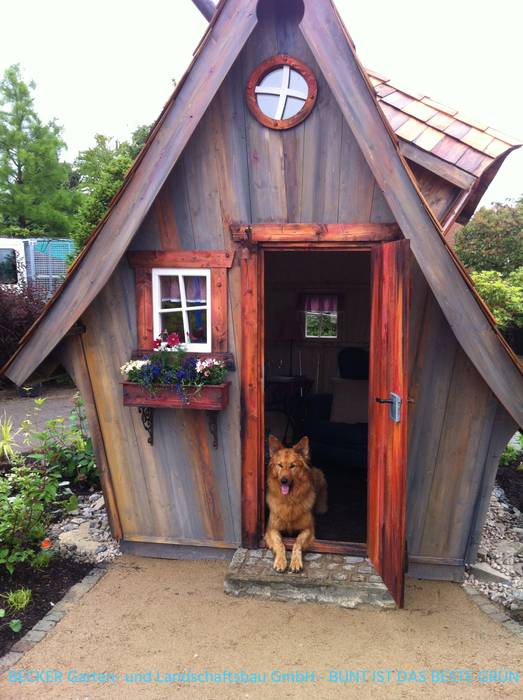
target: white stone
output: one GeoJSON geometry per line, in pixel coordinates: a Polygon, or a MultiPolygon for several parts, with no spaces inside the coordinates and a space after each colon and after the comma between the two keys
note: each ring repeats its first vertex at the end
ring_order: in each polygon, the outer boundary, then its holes
{"type": "Polygon", "coordinates": [[[78,554],[95,554],[100,542],[92,538],[88,521],[78,526],[76,529],[63,532],[59,535],[60,544],[61,543],[67,546],[76,545],[78,554]]]}

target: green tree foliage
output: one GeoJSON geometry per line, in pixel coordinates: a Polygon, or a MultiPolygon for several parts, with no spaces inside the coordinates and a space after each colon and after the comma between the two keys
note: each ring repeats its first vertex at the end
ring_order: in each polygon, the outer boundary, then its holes
{"type": "Polygon", "coordinates": [[[506,274],[510,273],[523,265],[523,197],[515,202],[499,203],[490,208],[481,207],[471,220],[458,234],[456,238],[456,252],[466,267],[476,271],[483,270],[494,270],[506,274]]]}
{"type": "Polygon", "coordinates": [[[34,83],[24,83],[19,65],[13,65],[7,69],[0,83],[0,235],[25,237],[39,235],[50,237],[69,236],[72,226],[72,219],[78,195],[72,187],[72,171],[70,166],[60,160],[60,154],[65,145],[61,135],[61,129],[54,120],[44,125],[35,111],[32,93],[35,87],[34,83]]]}
{"type": "Polygon", "coordinates": [[[478,291],[488,305],[501,329],[506,330],[511,327],[523,327],[523,266],[504,277],[498,270],[491,270],[472,272],[471,276],[478,291]]]}
{"type": "Polygon", "coordinates": [[[73,232],[73,237],[78,251],[82,248],[92,231],[103,217],[112,199],[119,189],[132,163],[144,144],[150,129],[146,126],[140,126],[132,133],[131,142],[113,143],[111,138],[101,135],[95,135],[95,146],[80,153],[75,162],[75,168],[79,182],[79,188],[83,195],[82,201],[79,207],[73,232]]]}

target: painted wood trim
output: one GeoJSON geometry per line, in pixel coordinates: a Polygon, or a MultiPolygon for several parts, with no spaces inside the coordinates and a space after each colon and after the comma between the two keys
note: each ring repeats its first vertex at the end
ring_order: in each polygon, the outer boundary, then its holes
{"type": "Polygon", "coordinates": [[[132,268],[169,268],[173,267],[186,268],[209,268],[213,269],[217,268],[228,269],[233,265],[235,251],[204,251],[200,250],[192,251],[167,250],[165,251],[131,251],[127,253],[127,259],[132,268]]]}
{"type": "Polygon", "coordinates": [[[119,514],[115,492],[112,480],[97,408],[95,396],[88,367],[82,335],[76,335],[63,340],[58,349],[61,361],[68,372],[73,378],[83,398],[97,466],[107,511],[111,534],[119,542],[123,536],[123,530],[119,514]]]}
{"type": "Polygon", "coordinates": [[[153,312],[152,279],[152,273],[150,268],[139,267],[135,267],[135,291],[137,337],[137,348],[139,352],[151,351],[153,347],[153,312]]]}
{"type": "Polygon", "coordinates": [[[254,69],[248,79],[245,92],[247,105],[254,118],[264,126],[277,130],[286,130],[298,125],[310,114],[315,104],[318,92],[317,82],[313,72],[305,63],[293,57],[283,54],[278,54],[265,60],[254,69]],[[261,110],[257,102],[255,88],[264,77],[273,70],[286,65],[298,72],[308,85],[308,94],[303,106],[298,113],[288,119],[275,119],[268,116],[261,110]]]}
{"type": "Polygon", "coordinates": [[[299,223],[281,224],[234,224],[230,227],[233,240],[237,241],[266,242],[377,242],[396,240],[402,236],[399,227],[394,224],[313,224],[299,223]]]}
{"type": "Polygon", "coordinates": [[[261,537],[262,507],[264,454],[263,449],[263,430],[260,429],[263,416],[262,393],[262,380],[259,353],[263,351],[263,342],[260,342],[260,331],[262,324],[260,317],[260,305],[263,301],[260,291],[260,274],[258,262],[261,253],[243,247],[241,253],[241,305],[242,325],[241,392],[240,396],[241,408],[242,492],[241,506],[242,528],[242,545],[249,548],[256,548],[261,537]]]}
{"type": "Polygon", "coordinates": [[[237,548],[238,544],[219,540],[213,540],[177,537],[173,538],[165,537],[158,537],[150,535],[135,535],[125,536],[125,541],[132,542],[139,542],[152,544],[179,545],[201,547],[199,546],[210,547],[221,549],[232,549],[237,548]]]}
{"type": "Polygon", "coordinates": [[[229,0],[219,8],[195,54],[195,58],[155,126],[145,146],[106,215],[95,231],[69,273],[65,281],[27,335],[23,344],[5,367],[4,372],[14,383],[20,385],[52,350],[73,324],[88,307],[109,279],[193,133],[257,23],[256,7],[258,0],[229,0]]]}
{"type": "Polygon", "coordinates": [[[305,11],[300,28],[342,111],[397,222],[406,238],[410,240],[413,253],[421,268],[460,344],[490,388],[517,422],[523,425],[523,407],[519,399],[523,385],[523,378],[518,361],[488,316],[464,270],[447,246],[438,223],[432,215],[398,149],[395,137],[378,105],[374,91],[363,68],[354,54],[330,0],[316,0],[305,3],[305,11]]]}
{"type": "Polygon", "coordinates": [[[399,144],[399,150],[404,157],[414,162],[432,172],[447,181],[455,185],[461,189],[467,190],[467,198],[470,188],[476,183],[477,178],[467,173],[456,166],[449,163],[426,151],[417,147],[411,143],[400,139],[399,144]]]}
{"type": "Polygon", "coordinates": [[[213,352],[227,352],[228,342],[227,334],[228,330],[228,297],[227,270],[224,268],[216,268],[211,270],[211,346],[213,352]]]}

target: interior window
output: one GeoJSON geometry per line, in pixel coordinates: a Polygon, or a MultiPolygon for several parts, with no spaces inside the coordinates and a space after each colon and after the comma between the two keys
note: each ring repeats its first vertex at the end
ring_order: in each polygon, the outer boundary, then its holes
{"type": "Polygon", "coordinates": [[[305,338],[327,338],[334,339],[338,337],[338,294],[306,294],[303,301],[304,307],[305,325],[304,332],[305,338]]]}
{"type": "Polygon", "coordinates": [[[174,269],[158,268],[152,270],[153,294],[153,327],[155,339],[164,330],[177,333],[189,351],[209,352],[211,348],[210,305],[210,270],[194,269],[174,269]]]}
{"type": "Polygon", "coordinates": [[[0,249],[0,284],[17,284],[18,281],[18,277],[16,261],[16,253],[14,249],[0,249]]]}

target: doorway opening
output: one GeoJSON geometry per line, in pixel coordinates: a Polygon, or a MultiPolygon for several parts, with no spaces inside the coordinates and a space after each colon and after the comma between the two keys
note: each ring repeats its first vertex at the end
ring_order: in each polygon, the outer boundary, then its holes
{"type": "Polygon", "coordinates": [[[367,541],[367,511],[369,355],[371,315],[371,254],[367,251],[266,251],[264,259],[264,409],[265,445],[271,433],[288,446],[294,445],[304,436],[309,437],[312,464],[323,471],[328,485],[328,512],[324,515],[316,515],[316,539],[319,550],[328,543],[345,543],[365,545],[367,541]]]}

